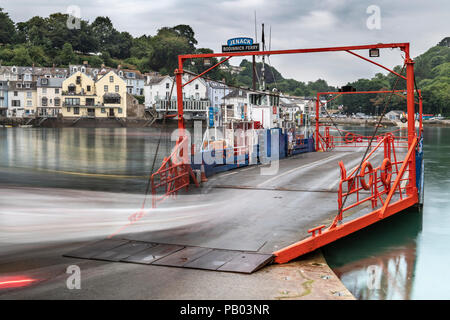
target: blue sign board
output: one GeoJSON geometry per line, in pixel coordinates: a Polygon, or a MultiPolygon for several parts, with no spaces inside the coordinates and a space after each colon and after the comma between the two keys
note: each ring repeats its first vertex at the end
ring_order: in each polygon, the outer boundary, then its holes
{"type": "Polygon", "coordinates": [[[239,38],[234,38],[230,39],[227,41],[227,45],[223,45],[222,48],[222,52],[226,53],[229,52],[250,51],[259,51],[259,43],[254,43],[252,38],[242,37],[237,37],[239,38]]]}
{"type": "Polygon", "coordinates": [[[209,127],[214,127],[214,107],[209,107],[209,127]]]}
{"type": "Polygon", "coordinates": [[[233,38],[228,40],[227,43],[228,46],[238,46],[253,45],[253,39],[251,38],[244,37],[241,37],[237,38],[233,38]]]}

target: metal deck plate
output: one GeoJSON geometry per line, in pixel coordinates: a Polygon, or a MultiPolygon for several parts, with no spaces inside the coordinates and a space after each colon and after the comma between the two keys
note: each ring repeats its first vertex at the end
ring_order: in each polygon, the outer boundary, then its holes
{"type": "Polygon", "coordinates": [[[132,241],[125,244],[111,249],[98,254],[92,257],[92,259],[101,260],[112,261],[117,262],[130,256],[138,253],[156,245],[151,243],[137,242],[132,241]]]}
{"type": "Polygon", "coordinates": [[[195,247],[186,247],[186,248],[171,254],[152,263],[154,265],[172,266],[177,267],[182,267],[187,264],[212,251],[213,250],[209,248],[195,247]]]}
{"type": "Polygon", "coordinates": [[[132,241],[120,239],[107,239],[89,244],[66,254],[63,256],[106,261],[135,263],[139,264],[165,266],[207,270],[246,273],[251,273],[259,269],[272,261],[273,257],[271,254],[265,254],[233,250],[215,249],[202,247],[152,243],[150,242],[132,241]]]}
{"type": "Polygon", "coordinates": [[[89,259],[95,256],[104,252],[120,246],[125,244],[129,242],[129,240],[117,239],[107,239],[88,244],[87,245],[75,250],[68,253],[63,256],[70,257],[89,259]]]}
{"type": "Polygon", "coordinates": [[[162,244],[158,244],[128,257],[120,261],[127,262],[137,263],[144,264],[150,264],[155,261],[168,255],[184,248],[184,246],[174,245],[162,244]]]}
{"type": "Polygon", "coordinates": [[[210,252],[191,262],[184,265],[184,267],[191,268],[200,269],[213,270],[217,270],[226,263],[232,260],[236,256],[241,253],[237,251],[219,250],[214,249],[210,252]]]}
{"type": "Polygon", "coordinates": [[[216,270],[220,271],[224,271],[244,273],[251,273],[261,268],[273,260],[273,256],[270,254],[246,253],[242,253],[237,255],[230,261],[226,263],[216,270]]]}

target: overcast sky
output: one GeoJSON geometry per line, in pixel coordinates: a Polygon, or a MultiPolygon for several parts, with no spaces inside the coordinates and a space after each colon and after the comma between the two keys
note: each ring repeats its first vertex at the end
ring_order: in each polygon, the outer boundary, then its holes
{"type": "MultiPolygon", "coordinates": [[[[75,5],[80,8],[82,18],[92,22],[96,16],[109,16],[118,31],[128,31],[134,36],[145,34],[154,35],[160,27],[181,24],[189,24],[194,30],[200,47],[208,47],[219,53],[228,38],[240,36],[255,37],[254,16],[255,9],[258,23],[258,40],[260,40],[261,26],[262,21],[266,26],[266,42],[272,27],[271,49],[286,49],[396,42],[410,42],[413,57],[422,53],[445,37],[450,35],[450,0],[415,0],[403,1],[385,0],[381,1],[341,0],[308,1],[304,0],[100,0],[61,0],[55,1],[33,0],[3,0],[0,4],[10,15],[14,21],[25,21],[36,15],[45,16],[55,12],[66,13],[69,6],[75,5]],[[367,13],[367,8],[373,4],[380,8],[380,29],[368,29],[367,20],[374,12],[367,13]]],[[[286,77],[304,81],[315,80],[319,78],[326,79],[331,85],[342,85],[349,81],[364,77],[372,77],[375,73],[383,70],[346,53],[321,53],[281,56],[272,56],[269,61],[286,77]]],[[[400,50],[390,50],[381,51],[381,57],[376,61],[391,67],[402,63],[400,50]]],[[[239,64],[240,60],[234,57],[231,64],[239,64]]]]}

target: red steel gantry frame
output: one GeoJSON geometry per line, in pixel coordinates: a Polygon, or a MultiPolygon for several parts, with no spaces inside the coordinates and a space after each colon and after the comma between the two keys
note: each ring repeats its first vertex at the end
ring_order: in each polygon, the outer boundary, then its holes
{"type": "MultiPolygon", "coordinates": [[[[187,59],[206,58],[226,58],[206,70],[189,81],[190,82],[202,76],[232,57],[247,56],[257,56],[289,54],[329,52],[346,52],[375,65],[376,65],[405,80],[406,84],[408,147],[408,152],[397,177],[382,208],[354,220],[338,225],[334,225],[323,231],[324,226],[317,227],[311,230],[312,236],[289,246],[274,253],[276,262],[281,264],[336,240],[407,208],[418,202],[418,193],[416,185],[415,162],[415,150],[418,140],[415,128],[414,71],[414,62],[410,57],[410,43],[393,43],[385,44],[381,43],[368,45],[333,47],[321,48],[299,49],[265,51],[195,54],[178,55],[178,69],[175,70],[177,91],[177,111],[180,141],[184,140],[185,132],[183,113],[183,86],[188,83],[182,84],[183,64],[187,59]],[[386,48],[398,48],[405,53],[406,77],[374,61],[352,52],[358,50],[381,49],[386,48]],[[408,166],[409,166],[408,185],[406,193],[407,197],[390,204],[394,192],[408,166]]],[[[319,129],[317,120],[316,129],[316,145],[318,142],[319,129]]],[[[318,112],[319,99],[316,106],[318,112]]]]}

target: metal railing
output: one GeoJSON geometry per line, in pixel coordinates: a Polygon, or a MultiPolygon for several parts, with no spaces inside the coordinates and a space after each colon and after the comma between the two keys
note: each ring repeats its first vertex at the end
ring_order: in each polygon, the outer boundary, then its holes
{"type": "Polygon", "coordinates": [[[152,201],[152,207],[155,208],[158,203],[163,201],[171,196],[176,197],[179,191],[184,188],[187,192],[191,176],[197,187],[199,186],[198,182],[188,161],[188,141],[187,137],[182,137],[176,144],[170,156],[169,157],[165,157],[161,166],[156,172],[151,175],[152,201]]]}
{"type": "MultiPolygon", "coordinates": [[[[207,111],[210,104],[209,100],[184,100],[183,103],[183,111],[205,112],[207,111]]],[[[161,112],[167,111],[170,112],[176,112],[177,110],[177,101],[175,100],[157,100],[155,106],[156,111],[161,112]]]]}

